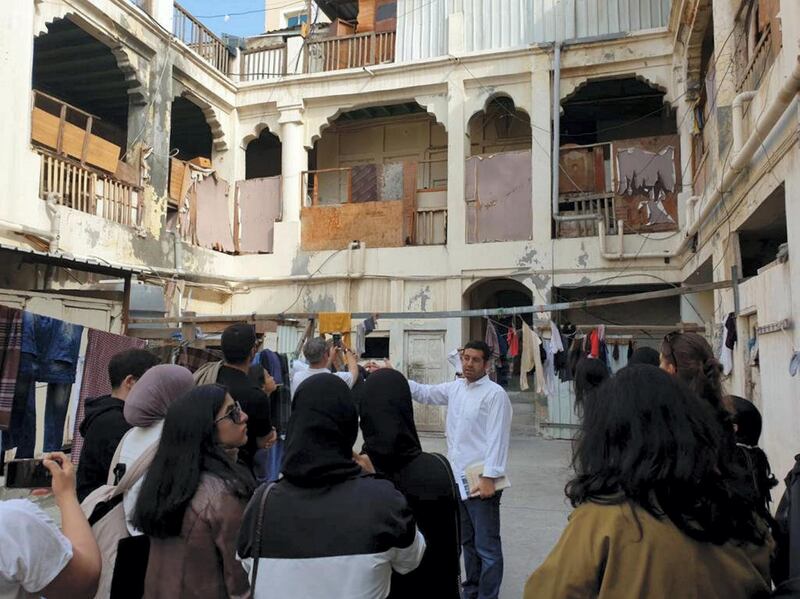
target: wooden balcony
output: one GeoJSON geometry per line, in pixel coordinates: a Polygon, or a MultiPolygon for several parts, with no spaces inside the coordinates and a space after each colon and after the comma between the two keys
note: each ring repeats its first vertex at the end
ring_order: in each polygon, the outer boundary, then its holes
{"type": "Polygon", "coordinates": [[[50,193],[57,193],[58,204],[80,211],[107,219],[120,224],[135,227],[141,225],[143,193],[141,188],[121,181],[101,171],[85,166],[70,158],[57,155],[44,149],[36,149],[41,159],[40,167],[39,194],[43,200],[50,193]]]}
{"type": "Polygon", "coordinates": [[[392,31],[386,32],[368,32],[319,40],[309,41],[306,45],[306,73],[323,72],[368,66],[394,62],[396,33],[392,31]]]}
{"type": "Polygon", "coordinates": [[[239,81],[244,82],[260,80],[267,80],[281,77],[287,73],[288,63],[287,44],[265,46],[258,46],[242,50],[240,56],[240,64],[239,81]]]}
{"type": "Polygon", "coordinates": [[[177,2],[174,4],[173,21],[173,34],[204,60],[226,76],[229,72],[229,64],[231,56],[226,44],[177,2]]]}
{"type": "Polygon", "coordinates": [[[774,61],[775,55],[775,43],[771,26],[768,22],[761,38],[753,50],[752,55],[738,80],[736,87],[737,93],[756,90],[768,69],[774,61]]]}

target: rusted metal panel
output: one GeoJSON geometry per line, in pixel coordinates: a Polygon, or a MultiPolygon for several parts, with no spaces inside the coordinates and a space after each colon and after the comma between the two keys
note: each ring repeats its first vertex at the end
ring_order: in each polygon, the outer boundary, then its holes
{"type": "Polygon", "coordinates": [[[405,245],[404,228],[404,207],[402,202],[364,202],[355,204],[345,204],[334,206],[322,206],[304,207],[301,211],[301,220],[302,224],[301,239],[302,249],[308,251],[343,249],[353,240],[365,241],[367,247],[400,247],[405,245]]]}
{"type": "Polygon", "coordinates": [[[560,165],[559,194],[588,193],[602,193],[607,191],[605,169],[604,145],[595,145],[588,146],[562,146],[560,153],[560,165]]]}
{"type": "Polygon", "coordinates": [[[526,151],[502,153],[487,156],[478,156],[467,159],[465,191],[465,197],[467,201],[467,243],[530,240],[532,235],[532,223],[531,150],[526,151]]]}
{"type": "Polygon", "coordinates": [[[623,220],[626,231],[641,232],[674,231],[678,229],[677,195],[681,184],[681,177],[678,135],[641,138],[616,142],[612,146],[615,174],[615,207],[617,218],[623,220]]]}

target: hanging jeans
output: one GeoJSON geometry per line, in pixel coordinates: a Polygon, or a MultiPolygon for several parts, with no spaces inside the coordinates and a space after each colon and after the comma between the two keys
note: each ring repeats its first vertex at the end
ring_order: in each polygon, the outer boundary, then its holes
{"type": "MultiPolygon", "coordinates": [[[[4,433],[3,448],[8,449],[17,446],[16,459],[34,457],[36,438],[36,383],[33,377],[26,376],[17,379],[10,431],[4,433]]],[[[44,417],[44,433],[43,452],[58,451],[62,448],[65,423],[68,411],[72,383],[48,383],[44,417]]]]}
{"type": "Polygon", "coordinates": [[[466,576],[462,588],[464,599],[498,599],[503,575],[503,558],[500,531],[500,503],[502,491],[498,491],[491,499],[470,498],[461,502],[462,544],[466,576]]]}

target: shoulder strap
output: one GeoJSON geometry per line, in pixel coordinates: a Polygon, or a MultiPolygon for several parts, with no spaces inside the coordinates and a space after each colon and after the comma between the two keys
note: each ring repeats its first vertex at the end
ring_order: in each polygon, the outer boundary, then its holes
{"type": "Polygon", "coordinates": [[[108,473],[107,480],[107,485],[113,485],[115,476],[115,469],[119,463],[121,454],[122,447],[127,437],[134,429],[132,428],[125,432],[117,446],[111,461],[108,473]]]}
{"type": "Polygon", "coordinates": [[[267,498],[276,483],[271,481],[265,488],[260,497],[258,514],[256,521],[255,531],[250,531],[254,534],[251,538],[251,551],[253,554],[253,566],[251,584],[251,591],[255,597],[257,577],[262,547],[262,535],[263,523],[267,498]]]}
{"type": "Polygon", "coordinates": [[[112,497],[118,496],[126,492],[138,482],[143,477],[150,465],[157,451],[160,441],[156,441],[147,448],[133,463],[129,470],[128,468],[116,487],[112,497]]]}

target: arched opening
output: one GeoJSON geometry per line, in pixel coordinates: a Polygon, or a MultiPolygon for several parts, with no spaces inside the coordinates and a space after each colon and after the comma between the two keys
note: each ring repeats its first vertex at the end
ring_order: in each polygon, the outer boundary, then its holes
{"type": "Polygon", "coordinates": [[[664,90],[635,75],[589,80],[583,83],[561,103],[560,138],[559,213],[571,216],[587,215],[587,219],[555,222],[557,236],[562,237],[596,236],[598,216],[609,235],[618,233],[618,222],[622,221],[625,232],[652,232],[677,230],[677,195],[681,187],[680,150],[674,109],[665,99],[664,90]]]}
{"type": "Polygon", "coordinates": [[[446,244],[447,168],[447,133],[445,127],[415,101],[367,106],[341,113],[325,127],[309,152],[309,169],[305,183],[304,249],[339,249],[345,241],[362,240],[370,247],[392,247],[406,245],[446,244]],[[330,207],[339,210],[338,221],[343,224],[341,230],[331,232],[329,216],[319,220],[325,230],[316,230],[311,220],[317,207],[330,207]]]}
{"type": "Polygon", "coordinates": [[[66,17],[48,24],[46,32],[35,38],[32,77],[33,90],[44,93],[36,95],[35,108],[58,118],[61,122],[56,124],[65,132],[59,136],[57,130],[53,132],[61,143],[49,144],[45,130],[50,119],[36,111],[34,115],[34,141],[80,161],[113,173],[116,169],[118,160],[126,148],[129,106],[128,83],[111,49],[66,17]],[[114,146],[103,145],[102,155],[94,155],[97,150],[90,140],[84,153],[84,134],[87,130],[89,135],[101,138],[114,146]]]}
{"type": "Polygon", "coordinates": [[[246,148],[246,171],[245,178],[248,179],[270,177],[281,175],[282,153],[282,147],[280,139],[265,127],[260,133],[259,137],[249,142],[246,148]]]}
{"type": "Polygon", "coordinates": [[[490,99],[484,110],[473,115],[469,120],[468,127],[470,142],[470,156],[532,149],[532,132],[529,115],[524,111],[517,108],[512,98],[504,95],[500,95],[490,99]]]}
{"type": "MultiPolygon", "coordinates": [[[[507,337],[509,328],[513,328],[520,336],[520,349],[521,347],[521,334],[519,330],[523,321],[531,325],[533,321],[533,314],[512,317],[497,316],[490,319],[479,317],[469,318],[468,333],[470,340],[486,340],[488,326],[494,326],[500,345],[500,356],[495,359],[496,378],[498,383],[510,390],[519,391],[520,355],[512,357],[509,352],[507,337]]],[[[464,293],[463,302],[466,309],[481,309],[506,308],[533,305],[533,297],[531,290],[517,280],[506,278],[485,279],[474,284],[464,293]]]]}
{"type": "Polygon", "coordinates": [[[510,97],[501,95],[490,99],[483,110],[473,115],[468,122],[470,141],[470,156],[465,163],[465,198],[467,205],[467,226],[466,237],[468,243],[530,240],[532,236],[532,161],[531,157],[532,133],[529,115],[517,108],[510,97]]]}
{"type": "Polygon", "coordinates": [[[184,97],[177,97],[172,101],[170,124],[170,153],[177,158],[185,161],[200,157],[212,159],[213,140],[211,129],[201,108],[196,104],[184,97]]]}

